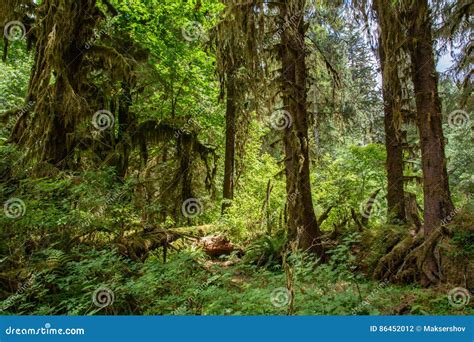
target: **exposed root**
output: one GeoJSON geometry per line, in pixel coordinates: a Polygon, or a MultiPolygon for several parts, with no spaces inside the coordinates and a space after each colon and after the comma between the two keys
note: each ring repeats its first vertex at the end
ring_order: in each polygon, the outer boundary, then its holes
{"type": "Polygon", "coordinates": [[[440,264],[439,256],[437,257],[438,244],[446,232],[443,227],[429,234],[426,240],[420,233],[414,237],[408,236],[400,242],[386,255],[380,260],[374,272],[374,278],[388,280],[395,283],[419,283],[423,286],[427,286],[439,283],[442,279],[442,272],[440,264]]]}
{"type": "Polygon", "coordinates": [[[393,247],[393,248],[388,254],[381,258],[374,272],[374,278],[379,279],[387,280],[391,279],[403,263],[404,259],[408,253],[415,248],[420,245],[422,241],[421,237],[417,237],[407,236],[407,237],[393,247]]]}
{"type": "Polygon", "coordinates": [[[442,273],[440,267],[439,259],[435,255],[435,250],[439,242],[443,235],[442,229],[438,229],[430,234],[426,240],[422,244],[411,251],[405,258],[403,263],[393,279],[397,282],[418,282],[423,286],[427,286],[438,283],[442,278],[442,273]]]}

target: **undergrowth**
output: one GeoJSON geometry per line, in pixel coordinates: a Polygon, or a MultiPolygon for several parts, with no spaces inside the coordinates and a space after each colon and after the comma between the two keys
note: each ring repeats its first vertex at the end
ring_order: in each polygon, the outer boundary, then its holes
{"type": "MultiPolygon", "coordinates": [[[[199,250],[188,249],[172,255],[166,264],[156,256],[152,256],[143,264],[133,263],[121,257],[114,251],[102,251],[76,249],[67,254],[51,250],[44,251],[38,260],[38,270],[29,275],[30,283],[22,287],[22,291],[5,299],[2,305],[5,314],[24,314],[47,315],[55,314],[86,315],[137,314],[158,315],[282,315],[287,313],[286,301],[274,296],[285,295],[287,285],[285,273],[277,263],[268,263],[266,267],[251,263],[239,262],[233,265],[222,260],[211,261],[199,250]],[[114,295],[114,303],[102,308],[95,305],[91,299],[95,291],[103,288],[109,289],[114,295]]],[[[422,289],[412,286],[400,286],[367,280],[363,275],[353,277],[349,271],[353,267],[348,264],[345,271],[341,263],[317,264],[313,258],[298,253],[290,256],[287,261],[294,273],[292,285],[295,291],[295,315],[367,315],[414,314],[418,315],[461,314],[474,314],[473,307],[454,308],[448,303],[447,288],[422,289]]]]}

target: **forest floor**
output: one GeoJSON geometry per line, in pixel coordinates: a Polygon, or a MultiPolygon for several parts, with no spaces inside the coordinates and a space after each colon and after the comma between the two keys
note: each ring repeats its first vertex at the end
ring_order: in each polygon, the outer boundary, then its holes
{"type": "MultiPolygon", "coordinates": [[[[449,292],[453,289],[446,285],[426,289],[414,286],[405,286],[368,280],[362,276],[356,277],[343,270],[335,270],[333,266],[325,265],[314,266],[311,260],[301,256],[289,261],[289,271],[283,271],[280,266],[266,267],[245,264],[237,259],[214,261],[188,256],[192,258],[186,260],[180,257],[165,264],[152,260],[148,262],[153,270],[156,267],[170,271],[175,270],[180,280],[167,278],[169,287],[162,289],[161,295],[152,300],[146,314],[205,315],[283,315],[287,314],[306,315],[403,315],[407,314],[418,315],[463,315],[474,314],[473,306],[456,305],[450,298],[449,292]],[[293,275],[291,280],[288,279],[288,272],[293,275]]],[[[153,276],[147,273],[146,277],[153,276]]]]}
{"type": "MultiPolygon", "coordinates": [[[[445,283],[427,288],[414,285],[405,285],[373,280],[370,276],[370,267],[363,267],[371,262],[367,251],[357,247],[358,233],[347,234],[330,253],[329,261],[322,263],[313,256],[299,252],[283,253],[277,246],[276,238],[254,239],[246,245],[229,255],[212,258],[201,248],[194,243],[177,245],[179,251],[169,251],[164,263],[162,247],[151,251],[143,262],[126,257],[116,248],[93,248],[87,244],[79,244],[66,253],[52,248],[45,249],[27,269],[15,270],[15,274],[22,274],[24,280],[16,294],[8,294],[0,307],[3,314],[25,314],[46,315],[57,314],[80,315],[298,315],[474,315],[474,305],[470,303],[469,284],[459,287],[445,283]]],[[[376,243],[370,250],[377,261],[376,243]]]]}
{"type": "Polygon", "coordinates": [[[474,315],[474,306],[467,304],[456,286],[442,285],[426,288],[375,281],[354,270],[354,266],[333,263],[319,264],[310,256],[298,253],[290,255],[282,267],[280,262],[269,260],[264,264],[249,263],[245,256],[241,259],[234,255],[211,259],[200,250],[189,247],[178,252],[169,254],[167,262],[163,262],[161,252],[152,253],[144,263],[135,262],[121,256],[114,250],[105,251],[73,249],[67,256],[51,254],[47,261],[48,267],[39,268],[30,280],[20,287],[21,291],[5,300],[4,314],[70,314],[74,315],[95,314],[103,315],[132,314],[157,315],[381,315],[474,315]],[[105,305],[97,304],[91,297],[105,300],[105,305]]]}

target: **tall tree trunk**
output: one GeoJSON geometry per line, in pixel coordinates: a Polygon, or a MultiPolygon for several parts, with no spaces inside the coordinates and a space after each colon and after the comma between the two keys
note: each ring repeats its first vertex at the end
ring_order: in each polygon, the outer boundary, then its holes
{"type": "Polygon", "coordinates": [[[310,250],[322,255],[322,249],[319,243],[320,232],[313,207],[310,180],[308,144],[308,116],[306,102],[306,89],[305,40],[304,14],[305,0],[296,0],[288,1],[284,0],[281,4],[280,10],[283,23],[283,31],[281,37],[280,57],[282,64],[282,93],[285,110],[291,116],[291,120],[287,120],[284,139],[285,153],[287,204],[289,235],[291,239],[296,240],[298,247],[305,250],[310,250]]]}
{"type": "Polygon", "coordinates": [[[194,197],[192,190],[192,171],[191,173],[192,160],[193,140],[190,135],[186,134],[182,134],[178,141],[178,153],[180,160],[180,176],[182,180],[181,197],[182,202],[194,197]]]}
{"type": "Polygon", "coordinates": [[[383,0],[374,1],[374,8],[377,14],[380,31],[379,45],[378,50],[382,74],[382,87],[384,106],[384,122],[386,154],[387,186],[387,195],[388,221],[391,223],[397,223],[406,222],[406,216],[403,175],[403,158],[402,135],[395,117],[394,113],[398,111],[398,120],[401,120],[401,106],[400,102],[401,98],[401,86],[397,71],[396,54],[396,42],[391,41],[391,36],[387,26],[393,24],[390,20],[393,16],[390,15],[389,11],[393,10],[390,5],[384,4],[383,0]]]}
{"type": "Polygon", "coordinates": [[[412,77],[415,93],[417,112],[417,123],[420,135],[420,141],[422,157],[422,161],[424,196],[424,232],[427,236],[436,228],[440,226],[442,220],[448,216],[454,209],[450,194],[444,148],[444,139],[442,125],[441,105],[438,92],[438,78],[435,66],[435,60],[433,50],[432,27],[427,0],[418,0],[411,3],[408,20],[410,21],[408,36],[410,40],[409,48],[412,64],[412,77]]]}
{"type": "MultiPolygon", "coordinates": [[[[226,88],[227,92],[226,105],[226,134],[225,157],[223,195],[224,200],[233,200],[234,177],[235,155],[235,120],[236,114],[235,91],[235,86],[234,73],[231,72],[227,80],[226,88]]],[[[222,213],[231,204],[225,201],[222,206],[222,213]]]]}
{"type": "Polygon", "coordinates": [[[130,85],[126,82],[122,82],[122,93],[119,100],[118,119],[119,119],[118,132],[118,139],[119,157],[117,163],[117,173],[119,177],[124,178],[128,168],[132,142],[130,133],[132,129],[132,125],[135,125],[133,115],[130,111],[130,106],[132,105],[132,101],[130,89],[130,85]]]}
{"type": "Polygon", "coordinates": [[[385,80],[383,80],[384,111],[385,115],[384,120],[386,153],[387,185],[387,197],[388,219],[390,223],[399,223],[406,222],[406,217],[404,193],[403,168],[403,150],[402,146],[401,133],[399,129],[395,127],[393,115],[393,100],[391,99],[391,95],[387,94],[390,90],[385,88],[385,80]]]}
{"type": "Polygon", "coordinates": [[[36,11],[36,47],[34,63],[29,83],[28,99],[35,102],[33,119],[29,125],[27,137],[22,138],[20,142],[26,145],[34,151],[38,160],[48,162],[60,167],[68,167],[68,160],[72,157],[76,141],[75,130],[77,123],[84,114],[87,104],[81,94],[81,84],[86,76],[81,69],[84,57],[83,49],[87,42],[93,34],[93,30],[96,22],[100,16],[94,0],[65,1],[55,0],[43,0],[36,11]]]}

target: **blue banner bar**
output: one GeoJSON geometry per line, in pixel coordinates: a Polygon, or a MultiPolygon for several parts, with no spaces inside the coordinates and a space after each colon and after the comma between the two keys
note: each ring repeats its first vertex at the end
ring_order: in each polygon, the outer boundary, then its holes
{"type": "Polygon", "coordinates": [[[180,316],[9,316],[0,316],[0,342],[19,341],[71,341],[104,342],[108,341],[171,342],[289,342],[371,342],[387,341],[420,342],[424,341],[435,342],[474,342],[474,316],[305,316],[301,317],[273,316],[240,317],[210,316],[188,317],[180,316]]]}

